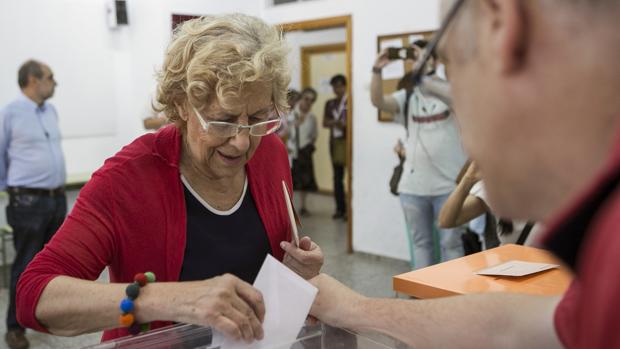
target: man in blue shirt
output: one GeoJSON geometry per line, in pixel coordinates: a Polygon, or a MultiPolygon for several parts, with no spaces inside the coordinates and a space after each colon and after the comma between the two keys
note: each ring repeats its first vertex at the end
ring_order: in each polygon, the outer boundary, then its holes
{"type": "Polygon", "coordinates": [[[52,71],[47,65],[30,59],[20,67],[18,74],[18,82],[23,94],[0,111],[0,190],[6,190],[9,194],[9,204],[6,210],[7,220],[13,230],[16,255],[11,269],[10,300],[7,317],[7,332],[4,338],[10,349],[26,349],[30,345],[24,335],[24,330],[17,321],[15,310],[15,288],[20,275],[32,259],[50,239],[63,222],[67,209],[66,199],[63,186],[66,180],[65,162],[61,147],[61,140],[56,109],[45,101],[52,97],[56,86],[52,71]]]}

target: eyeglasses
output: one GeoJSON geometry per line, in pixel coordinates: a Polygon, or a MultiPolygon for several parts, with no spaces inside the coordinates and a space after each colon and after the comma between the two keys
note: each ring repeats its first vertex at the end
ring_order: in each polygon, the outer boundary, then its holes
{"type": "Polygon", "coordinates": [[[433,54],[436,53],[438,44],[441,40],[456,16],[456,15],[465,2],[465,0],[457,0],[455,2],[438,29],[433,36],[431,40],[422,53],[422,57],[418,60],[413,68],[413,72],[412,76],[413,82],[413,86],[419,86],[426,92],[434,95],[450,106],[452,101],[449,83],[443,81],[423,79],[424,75],[424,68],[433,54]]]}
{"type": "Polygon", "coordinates": [[[281,123],[281,117],[277,108],[274,104],[267,112],[261,114],[260,119],[266,119],[268,120],[251,125],[245,125],[220,121],[205,121],[204,117],[200,114],[196,108],[192,107],[199,122],[205,134],[212,135],[217,137],[226,138],[234,137],[241,132],[242,129],[249,129],[249,134],[252,136],[265,136],[277,131],[281,123]]]}

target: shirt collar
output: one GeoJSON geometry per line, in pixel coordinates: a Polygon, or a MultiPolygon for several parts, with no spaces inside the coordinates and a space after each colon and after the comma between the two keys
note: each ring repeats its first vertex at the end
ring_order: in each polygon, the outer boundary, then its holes
{"type": "Polygon", "coordinates": [[[36,111],[40,111],[45,112],[47,108],[47,102],[42,102],[44,103],[40,106],[22,92],[21,92],[18,98],[26,105],[36,111]]]}
{"type": "Polygon", "coordinates": [[[548,230],[543,239],[544,245],[574,270],[578,265],[581,250],[596,222],[606,201],[617,191],[620,183],[620,133],[618,133],[617,140],[612,150],[609,161],[603,170],[586,190],[581,193],[578,197],[552,220],[548,230]]]}

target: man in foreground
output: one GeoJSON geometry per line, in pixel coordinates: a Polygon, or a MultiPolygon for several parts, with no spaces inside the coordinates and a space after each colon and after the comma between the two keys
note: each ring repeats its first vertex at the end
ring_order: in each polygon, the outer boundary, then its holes
{"type": "Polygon", "coordinates": [[[544,221],[549,227],[544,244],[576,272],[575,281],[563,297],[547,297],[511,294],[484,294],[415,301],[370,299],[357,294],[326,275],[315,278],[314,282],[320,290],[311,313],[329,324],[360,330],[375,330],[394,336],[417,348],[433,347],[606,348],[620,348],[620,334],[617,330],[620,286],[620,234],[616,231],[620,223],[620,140],[618,136],[620,75],[620,33],[615,20],[620,13],[620,3],[612,0],[540,0],[536,1],[504,0],[451,1],[443,0],[443,14],[457,2],[459,7],[439,45],[438,52],[447,65],[456,112],[466,149],[479,166],[487,186],[489,198],[499,215],[512,218],[544,221]]]}

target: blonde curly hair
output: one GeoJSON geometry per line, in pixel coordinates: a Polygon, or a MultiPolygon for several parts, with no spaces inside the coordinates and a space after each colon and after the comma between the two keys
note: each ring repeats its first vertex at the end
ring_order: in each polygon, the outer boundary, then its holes
{"type": "Polygon", "coordinates": [[[288,50],[281,31],[257,18],[241,14],[207,16],[187,21],[175,29],[172,41],[167,50],[163,66],[157,75],[158,83],[155,110],[164,112],[168,119],[178,125],[184,125],[176,106],[184,106],[186,101],[199,110],[205,107],[215,97],[224,109],[234,109],[234,102],[247,84],[258,82],[270,83],[273,89],[273,100],[279,111],[288,111],[286,94],[290,79],[287,58],[288,50]]]}

